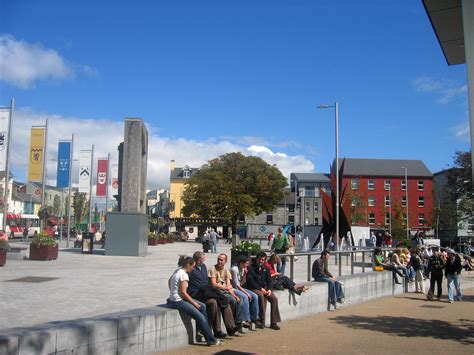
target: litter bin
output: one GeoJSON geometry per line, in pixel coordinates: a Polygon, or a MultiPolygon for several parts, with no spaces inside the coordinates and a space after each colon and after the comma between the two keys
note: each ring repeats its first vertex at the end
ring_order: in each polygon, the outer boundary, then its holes
{"type": "Polygon", "coordinates": [[[94,237],[94,233],[83,233],[82,242],[82,253],[87,253],[91,254],[93,253],[94,237]]]}

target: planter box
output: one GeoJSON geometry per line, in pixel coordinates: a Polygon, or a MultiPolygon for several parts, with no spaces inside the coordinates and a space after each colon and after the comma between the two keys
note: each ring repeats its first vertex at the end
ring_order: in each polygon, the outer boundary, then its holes
{"type": "Polygon", "coordinates": [[[50,260],[54,260],[58,258],[58,246],[57,244],[54,246],[36,246],[30,245],[30,260],[36,260],[41,261],[50,260]]]}
{"type": "Polygon", "coordinates": [[[6,257],[7,253],[2,251],[0,251],[0,267],[5,265],[6,263],[6,257]]]}
{"type": "Polygon", "coordinates": [[[165,239],[159,239],[157,243],[158,244],[166,244],[167,242],[167,240],[165,239]]]}
{"type": "Polygon", "coordinates": [[[158,240],[156,239],[148,239],[148,245],[150,246],[154,246],[158,244],[158,240]]]}
{"type": "Polygon", "coordinates": [[[168,238],[167,241],[167,243],[174,243],[175,239],[174,241],[174,238],[168,238]]]}

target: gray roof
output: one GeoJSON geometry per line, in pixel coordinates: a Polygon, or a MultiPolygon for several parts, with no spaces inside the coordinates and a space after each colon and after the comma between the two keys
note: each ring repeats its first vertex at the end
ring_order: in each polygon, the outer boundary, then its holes
{"type": "Polygon", "coordinates": [[[192,176],[200,169],[196,168],[191,168],[187,166],[183,167],[177,168],[174,168],[171,172],[170,178],[173,179],[185,179],[183,173],[183,171],[187,169],[188,170],[190,171],[190,176],[192,176]]]}
{"type": "MultiPolygon", "coordinates": [[[[407,167],[407,175],[411,177],[433,177],[433,175],[423,162],[420,160],[409,160],[387,159],[372,159],[350,158],[345,158],[345,162],[343,176],[376,176],[399,177],[404,177],[404,171],[402,167],[407,167]]],[[[342,164],[343,159],[340,159],[339,164],[342,164]]]]}
{"type": "Polygon", "coordinates": [[[327,183],[325,182],[330,182],[330,175],[325,173],[291,173],[290,179],[295,180],[295,179],[299,182],[322,182],[327,183]]]}

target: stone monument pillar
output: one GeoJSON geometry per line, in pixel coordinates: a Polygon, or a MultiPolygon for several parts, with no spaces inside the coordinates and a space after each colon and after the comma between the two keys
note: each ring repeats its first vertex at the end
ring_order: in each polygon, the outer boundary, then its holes
{"type": "Polygon", "coordinates": [[[106,225],[107,231],[106,250],[105,255],[143,256],[147,253],[149,223],[146,213],[146,193],[147,171],[148,132],[141,118],[125,118],[124,133],[123,155],[121,184],[121,212],[116,212],[108,213],[106,225]]]}

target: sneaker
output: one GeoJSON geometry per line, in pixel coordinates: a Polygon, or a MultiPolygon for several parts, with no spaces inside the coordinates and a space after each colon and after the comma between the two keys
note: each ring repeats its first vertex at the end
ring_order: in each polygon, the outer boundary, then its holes
{"type": "Polygon", "coordinates": [[[243,323],[242,321],[242,326],[245,328],[250,328],[252,324],[250,321],[244,321],[243,323]]]}
{"type": "Polygon", "coordinates": [[[255,331],[257,330],[256,325],[253,321],[250,325],[250,327],[248,329],[251,331],[255,331]]]}
{"type": "Polygon", "coordinates": [[[449,300],[449,303],[454,303],[454,300],[449,300]]]}
{"type": "Polygon", "coordinates": [[[208,346],[217,346],[222,345],[225,343],[222,340],[218,339],[217,338],[215,342],[208,343],[208,346]]]}
{"type": "Polygon", "coordinates": [[[338,298],[337,301],[337,303],[344,304],[344,299],[340,298],[338,298]]]}
{"type": "Polygon", "coordinates": [[[279,328],[278,324],[274,323],[273,322],[270,326],[271,329],[276,330],[280,330],[280,326],[279,328]]]}
{"type": "Polygon", "coordinates": [[[219,331],[218,333],[217,331],[214,335],[216,338],[223,339],[227,338],[227,334],[222,332],[223,331],[219,331]]]}
{"type": "Polygon", "coordinates": [[[238,326],[236,326],[236,327],[228,331],[228,336],[232,337],[233,336],[238,332],[240,327],[238,326]]]}
{"type": "Polygon", "coordinates": [[[256,327],[256,328],[260,329],[264,329],[265,327],[264,323],[259,320],[258,320],[254,322],[256,327]]]}
{"type": "Polygon", "coordinates": [[[202,333],[198,332],[196,332],[196,342],[202,342],[204,337],[202,333]]]}

